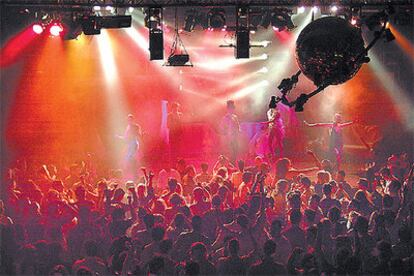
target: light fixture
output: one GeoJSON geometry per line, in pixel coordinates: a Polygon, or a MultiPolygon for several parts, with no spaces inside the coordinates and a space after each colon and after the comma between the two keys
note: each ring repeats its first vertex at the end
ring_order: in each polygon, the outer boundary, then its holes
{"type": "Polygon", "coordinates": [[[214,8],[210,10],[208,14],[208,25],[210,28],[217,29],[221,29],[225,24],[226,26],[226,21],[225,12],[223,8],[214,8]]]}
{"type": "Polygon", "coordinates": [[[61,36],[59,35],[63,32],[63,28],[60,22],[54,21],[56,22],[51,23],[49,27],[49,32],[52,36],[56,37],[57,36],[61,36]]]}
{"type": "Polygon", "coordinates": [[[84,16],[81,20],[81,24],[83,33],[86,35],[97,35],[101,33],[101,25],[100,18],[102,17],[92,16],[84,16]]]}
{"type": "Polygon", "coordinates": [[[39,23],[36,23],[32,25],[32,28],[33,32],[39,35],[39,34],[43,33],[44,27],[43,29],[43,25],[39,23]]]}
{"type": "Polygon", "coordinates": [[[286,29],[291,30],[295,28],[295,26],[292,20],[290,15],[291,11],[286,9],[276,9],[272,12],[271,19],[271,23],[274,28],[277,28],[278,31],[282,31],[286,29]]]}

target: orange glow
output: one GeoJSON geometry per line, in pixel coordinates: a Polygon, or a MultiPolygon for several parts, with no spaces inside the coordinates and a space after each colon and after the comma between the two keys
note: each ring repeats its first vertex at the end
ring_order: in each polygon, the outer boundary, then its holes
{"type": "Polygon", "coordinates": [[[414,48],[410,41],[402,34],[391,24],[389,24],[389,27],[395,37],[395,39],[398,44],[405,53],[406,54],[412,59],[414,59],[414,48]]]}

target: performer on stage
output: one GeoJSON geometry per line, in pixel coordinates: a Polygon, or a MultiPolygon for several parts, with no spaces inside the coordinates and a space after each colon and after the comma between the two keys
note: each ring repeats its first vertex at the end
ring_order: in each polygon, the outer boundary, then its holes
{"type": "Polygon", "coordinates": [[[175,102],[171,104],[171,110],[167,118],[167,126],[169,130],[169,136],[170,156],[172,164],[175,164],[177,161],[177,159],[181,153],[181,144],[180,142],[182,138],[182,118],[183,114],[180,111],[180,104],[175,102]]]}
{"type": "Polygon", "coordinates": [[[342,116],[337,113],[334,117],[334,121],[330,123],[316,123],[310,124],[305,121],[304,122],[307,126],[312,127],[325,127],[329,128],[329,152],[330,158],[336,158],[337,165],[337,169],[340,170],[340,166],[342,157],[343,149],[343,141],[342,128],[352,125],[354,123],[353,121],[342,123],[342,116]]]}
{"type": "Polygon", "coordinates": [[[125,141],[126,147],[125,157],[123,161],[125,162],[124,166],[126,169],[130,169],[134,170],[134,165],[136,165],[136,159],[138,151],[140,147],[140,141],[142,137],[142,130],[140,125],[136,123],[132,114],[128,114],[128,124],[126,128],[123,136],[119,136],[117,137],[125,141]]]}
{"type": "Polygon", "coordinates": [[[276,157],[276,151],[279,151],[279,157],[283,157],[283,148],[284,128],[283,123],[281,119],[279,111],[277,110],[277,106],[276,97],[272,96],[269,104],[269,108],[267,112],[267,116],[268,120],[266,123],[268,124],[268,145],[270,153],[270,158],[273,159],[276,157]]]}
{"type": "Polygon", "coordinates": [[[238,155],[239,147],[239,142],[240,124],[237,115],[233,112],[235,112],[235,105],[234,101],[230,100],[227,103],[227,113],[223,118],[221,122],[221,128],[222,132],[225,136],[226,141],[225,142],[227,150],[230,152],[230,159],[233,164],[236,160],[238,155]]]}

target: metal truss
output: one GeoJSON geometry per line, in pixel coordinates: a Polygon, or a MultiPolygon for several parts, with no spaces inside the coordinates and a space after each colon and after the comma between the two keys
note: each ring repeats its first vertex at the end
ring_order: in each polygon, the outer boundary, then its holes
{"type": "Polygon", "coordinates": [[[64,7],[68,8],[73,7],[113,6],[116,7],[164,7],[215,6],[235,6],[239,5],[258,6],[285,6],[290,7],[302,5],[309,6],[315,5],[322,6],[328,6],[333,4],[345,6],[374,6],[397,5],[413,5],[413,0],[329,0],[0,0],[2,5],[33,7],[64,7]]]}

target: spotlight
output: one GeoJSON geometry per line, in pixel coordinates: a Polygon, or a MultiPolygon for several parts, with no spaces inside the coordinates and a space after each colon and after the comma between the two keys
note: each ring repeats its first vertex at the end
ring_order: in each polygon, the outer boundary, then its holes
{"type": "Polygon", "coordinates": [[[277,31],[282,31],[286,29],[291,30],[295,28],[295,27],[291,18],[290,14],[288,13],[292,12],[288,10],[276,9],[272,12],[271,21],[272,26],[277,28],[279,30],[277,31]]]}
{"type": "Polygon", "coordinates": [[[263,11],[260,9],[251,9],[249,13],[249,23],[251,27],[256,28],[261,24],[263,16],[263,11]]]}
{"type": "Polygon", "coordinates": [[[395,40],[395,36],[392,33],[390,29],[386,29],[384,33],[384,38],[385,42],[390,42],[394,40],[395,40]]]}
{"type": "Polygon", "coordinates": [[[355,26],[356,24],[357,26],[357,18],[353,17],[352,18],[350,22],[351,24],[355,26]]]}
{"type": "Polygon", "coordinates": [[[75,18],[71,18],[73,19],[66,19],[62,21],[64,27],[63,30],[63,39],[65,40],[69,40],[76,39],[82,32],[82,26],[80,22],[80,21],[75,18]]]}
{"type": "Polygon", "coordinates": [[[332,5],[330,9],[332,13],[336,13],[338,10],[338,6],[334,5],[332,5]]]}
{"type": "Polygon", "coordinates": [[[85,35],[96,35],[101,33],[101,17],[91,16],[86,16],[82,18],[81,22],[82,30],[85,35]]]}
{"type": "Polygon", "coordinates": [[[364,22],[370,31],[374,31],[374,30],[382,27],[383,22],[386,18],[387,16],[385,12],[384,11],[380,11],[382,12],[375,13],[366,18],[364,22]]]}
{"type": "Polygon", "coordinates": [[[63,28],[61,24],[57,22],[54,23],[53,22],[49,29],[50,34],[53,36],[58,36],[63,32],[63,28]]]}
{"type": "Polygon", "coordinates": [[[196,25],[196,18],[195,11],[191,11],[189,12],[188,13],[186,17],[185,17],[183,30],[187,32],[192,32],[194,29],[196,25]]]}
{"type": "Polygon", "coordinates": [[[297,11],[299,15],[300,14],[301,14],[305,12],[305,7],[304,6],[300,6],[297,11]]]}
{"type": "Polygon", "coordinates": [[[313,6],[312,9],[313,14],[314,13],[318,12],[319,8],[318,6],[313,6]]]}
{"type": "Polygon", "coordinates": [[[212,8],[208,14],[208,26],[214,29],[219,29],[223,27],[226,23],[225,13],[224,9],[220,8],[212,8]]]}
{"type": "Polygon", "coordinates": [[[106,6],[105,9],[106,11],[110,11],[112,14],[115,10],[115,8],[111,6],[106,6]]]}
{"type": "Polygon", "coordinates": [[[34,32],[35,33],[39,35],[39,34],[43,33],[43,26],[41,24],[37,23],[35,23],[32,27],[32,29],[34,32]]]}
{"type": "Polygon", "coordinates": [[[134,7],[128,7],[128,12],[131,13],[134,11],[134,7]]]}
{"type": "Polygon", "coordinates": [[[99,6],[94,6],[93,9],[95,11],[100,11],[101,9],[101,7],[99,6]]]}

